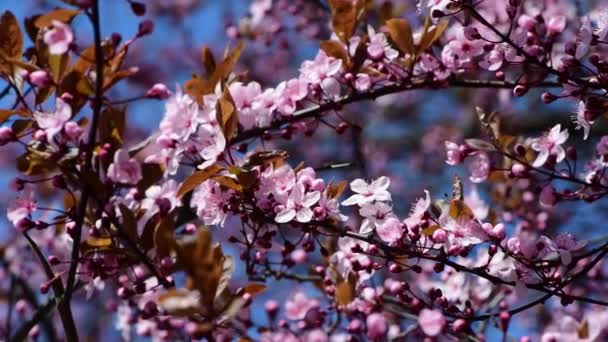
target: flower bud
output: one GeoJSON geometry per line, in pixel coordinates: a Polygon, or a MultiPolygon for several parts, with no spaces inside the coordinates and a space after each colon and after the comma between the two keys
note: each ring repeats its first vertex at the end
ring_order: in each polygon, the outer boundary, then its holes
{"type": "Polygon", "coordinates": [[[72,140],[76,140],[83,134],[83,130],[77,123],[73,121],[70,121],[64,124],[64,131],[67,136],[72,140]]]}
{"type": "Polygon", "coordinates": [[[171,93],[167,87],[167,86],[161,83],[155,83],[151,88],[146,91],[145,97],[149,98],[164,99],[170,97],[171,93]]]}
{"type": "Polygon", "coordinates": [[[145,15],[146,11],[146,5],[142,3],[134,1],[130,1],[131,9],[136,16],[141,16],[145,15]]]}
{"type": "Polygon", "coordinates": [[[40,285],[40,292],[43,294],[49,293],[48,292],[50,288],[50,283],[46,282],[45,282],[40,285]]]}
{"type": "Polygon", "coordinates": [[[528,91],[529,89],[527,86],[523,85],[518,85],[514,87],[513,92],[514,96],[520,97],[525,95],[528,91]]]}
{"type": "Polygon", "coordinates": [[[558,201],[559,200],[558,195],[555,190],[551,185],[547,185],[542,189],[540,194],[539,199],[541,206],[547,207],[551,207],[555,205],[558,201]]]}
{"type": "Polygon", "coordinates": [[[481,39],[481,36],[479,32],[476,27],[470,26],[468,26],[464,28],[464,35],[467,39],[472,41],[476,40],[481,39]]]}
{"type": "Polygon", "coordinates": [[[557,99],[558,97],[549,92],[544,92],[541,96],[542,101],[547,104],[551,103],[557,99]]]}
{"type": "Polygon", "coordinates": [[[50,85],[54,82],[53,81],[50,75],[46,71],[42,70],[37,70],[28,74],[27,78],[34,86],[41,87],[45,87],[50,85]]]}
{"type": "Polygon", "coordinates": [[[154,30],[154,22],[151,20],[145,20],[140,23],[138,28],[137,37],[142,37],[151,34],[154,30]]]}
{"type": "Polygon", "coordinates": [[[275,317],[280,308],[280,307],[279,303],[275,300],[268,300],[265,304],[264,309],[265,307],[265,310],[270,317],[273,318],[275,317]]]}
{"type": "Polygon", "coordinates": [[[3,145],[7,144],[8,142],[15,141],[16,139],[15,135],[12,129],[12,128],[5,126],[1,127],[0,128],[0,146],[3,145]]]}

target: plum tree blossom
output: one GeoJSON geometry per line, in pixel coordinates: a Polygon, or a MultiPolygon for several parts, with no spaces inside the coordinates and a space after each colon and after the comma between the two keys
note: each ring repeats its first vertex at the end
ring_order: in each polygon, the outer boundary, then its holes
{"type": "Polygon", "coordinates": [[[135,184],[142,179],[142,174],[141,167],[138,161],[129,157],[127,150],[119,149],[115,152],[113,163],[109,165],[107,176],[114,182],[126,184],[135,184]]]}
{"type": "Polygon", "coordinates": [[[560,123],[551,129],[547,134],[540,138],[536,138],[532,144],[532,148],[536,151],[539,152],[536,158],[532,164],[532,166],[537,167],[543,166],[550,156],[555,156],[557,162],[561,162],[566,156],[565,150],[561,145],[565,143],[569,136],[568,130],[566,129],[562,131],[560,123]]]}
{"type": "Polygon", "coordinates": [[[357,179],[350,183],[351,190],[356,193],[343,202],[341,204],[347,206],[352,205],[359,205],[359,206],[376,201],[387,201],[391,199],[391,195],[387,190],[390,184],[390,179],[383,176],[367,184],[363,179],[357,179]]]}
{"type": "Polygon", "coordinates": [[[608,110],[608,13],[602,1],[448,0],[411,1],[323,0],[262,0],[216,3],[196,1],[131,0],[114,2],[66,0],[48,7],[42,1],[26,8],[7,2],[0,4],[0,162],[7,186],[3,200],[7,226],[0,236],[0,340],[80,341],[84,339],[246,341],[436,341],[485,340],[600,341],[606,338],[608,240],[603,232],[604,202],[608,196],[608,135],[605,122],[608,110]],[[574,118],[568,119],[567,108],[574,104],[574,118]],[[200,30],[201,17],[211,29],[200,30]],[[569,136],[574,127],[583,134],[569,136]]]}
{"type": "Polygon", "coordinates": [[[50,113],[37,111],[33,113],[37,126],[46,133],[46,139],[52,142],[55,135],[62,131],[64,124],[68,122],[72,115],[72,111],[70,105],[60,98],[57,98],[55,108],[55,112],[50,113]]]}
{"type": "Polygon", "coordinates": [[[69,49],[70,45],[74,39],[74,35],[69,25],[57,20],[53,20],[51,29],[44,33],[44,43],[48,45],[49,52],[54,55],[60,55],[66,53],[69,49]]]}

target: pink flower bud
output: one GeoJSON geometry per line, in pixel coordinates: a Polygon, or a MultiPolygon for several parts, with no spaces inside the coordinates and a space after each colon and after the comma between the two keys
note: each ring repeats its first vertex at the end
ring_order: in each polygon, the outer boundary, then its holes
{"type": "Polygon", "coordinates": [[[555,190],[551,185],[549,185],[544,187],[541,191],[539,198],[540,204],[545,207],[551,207],[555,205],[558,201],[558,195],[555,190]]]}
{"type": "Polygon", "coordinates": [[[302,249],[297,249],[293,251],[290,256],[291,260],[296,264],[301,264],[307,261],[307,252],[302,249]]]}
{"type": "Polygon", "coordinates": [[[355,334],[360,332],[362,327],[362,323],[360,320],[356,319],[350,321],[348,325],[347,329],[349,333],[353,333],[355,334]]]}
{"type": "Polygon", "coordinates": [[[442,243],[446,241],[447,239],[447,233],[445,230],[441,229],[438,229],[434,231],[432,235],[432,240],[437,243],[442,243]]]}
{"type": "Polygon", "coordinates": [[[387,321],[383,314],[379,313],[373,313],[367,317],[366,321],[367,333],[367,337],[373,340],[383,338],[386,333],[388,329],[387,321]]]}
{"type": "Polygon", "coordinates": [[[22,299],[21,299],[16,302],[15,307],[16,310],[19,315],[24,315],[26,312],[29,306],[26,300],[22,299]]]}
{"type": "Polygon", "coordinates": [[[47,282],[45,282],[40,285],[40,292],[43,294],[49,293],[48,292],[50,288],[50,284],[47,282]]]}
{"type": "Polygon", "coordinates": [[[279,303],[275,300],[270,300],[266,302],[264,307],[266,312],[269,314],[267,315],[273,316],[277,313],[280,307],[279,303]]]}
{"type": "Polygon", "coordinates": [[[494,238],[498,240],[502,240],[506,237],[506,233],[505,226],[503,223],[499,223],[492,229],[491,236],[494,238]]]}
{"type": "Polygon", "coordinates": [[[4,126],[0,128],[0,145],[4,145],[9,142],[13,141],[16,139],[15,135],[10,127],[4,126]]]}
{"type": "Polygon", "coordinates": [[[48,86],[52,84],[52,80],[50,76],[46,71],[42,70],[38,70],[30,73],[29,72],[28,78],[31,83],[35,86],[40,87],[44,87],[48,86]]]}
{"type": "Polygon", "coordinates": [[[64,131],[67,136],[71,139],[76,140],[83,134],[83,130],[76,122],[70,121],[64,124],[64,131]]]}
{"type": "Polygon", "coordinates": [[[142,37],[151,34],[154,30],[154,22],[151,20],[143,20],[139,25],[138,31],[137,33],[137,37],[142,37]]]}
{"type": "Polygon", "coordinates": [[[149,98],[165,99],[169,97],[171,93],[167,87],[167,86],[161,83],[156,83],[146,92],[145,96],[149,98]]]}

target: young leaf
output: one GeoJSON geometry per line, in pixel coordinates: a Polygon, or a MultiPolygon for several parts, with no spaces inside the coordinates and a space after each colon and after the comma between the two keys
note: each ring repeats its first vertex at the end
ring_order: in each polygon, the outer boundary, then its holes
{"type": "Polygon", "coordinates": [[[137,231],[137,220],[135,216],[131,210],[127,208],[122,202],[119,206],[122,218],[122,228],[124,228],[123,234],[124,234],[133,241],[136,241],[138,236],[137,231]]]}
{"type": "Polygon", "coordinates": [[[273,151],[261,151],[253,153],[245,162],[243,166],[245,168],[249,168],[257,166],[264,165],[267,163],[272,163],[278,160],[284,161],[288,156],[287,151],[277,150],[273,151]]]}
{"type": "Polygon", "coordinates": [[[219,81],[220,81],[226,78],[233,70],[237,62],[241,55],[244,48],[244,44],[241,40],[236,47],[225,56],[221,63],[217,65],[210,79],[210,83],[213,88],[219,81]]]}
{"type": "Polygon", "coordinates": [[[346,278],[347,279],[342,279],[337,283],[336,288],[335,296],[337,305],[340,307],[343,307],[351,303],[355,297],[356,293],[355,290],[356,280],[356,276],[350,271],[346,278]]]}
{"type": "Polygon", "coordinates": [[[234,190],[238,192],[242,192],[242,186],[233,178],[226,176],[217,176],[217,175],[212,178],[216,181],[216,182],[225,187],[234,190]]]}
{"type": "Polygon", "coordinates": [[[327,194],[329,198],[336,199],[344,192],[348,184],[348,182],[347,181],[343,181],[336,184],[329,184],[327,188],[327,194]]]}
{"type": "Polygon", "coordinates": [[[410,54],[414,53],[415,49],[412,31],[411,27],[406,19],[396,18],[395,19],[391,19],[386,22],[390,37],[397,46],[402,53],[406,54],[410,54]]]}
{"type": "Polygon", "coordinates": [[[203,96],[212,92],[213,90],[213,84],[209,81],[195,75],[193,78],[185,82],[184,87],[184,92],[193,97],[198,103],[202,103],[203,96]]]}
{"type": "Polygon", "coordinates": [[[332,17],[332,26],[335,33],[343,42],[348,43],[349,40],[353,35],[355,31],[357,22],[357,7],[355,3],[359,1],[347,0],[329,0],[329,5],[331,9],[332,17]]]}
{"type": "Polygon", "coordinates": [[[171,222],[168,218],[162,218],[159,222],[155,230],[154,237],[154,245],[156,249],[157,255],[161,257],[166,257],[170,256],[171,252],[177,250],[178,248],[171,222]]]}
{"type": "Polygon", "coordinates": [[[212,52],[208,46],[204,46],[202,50],[201,56],[202,60],[204,66],[208,77],[213,74],[216,68],[216,64],[215,59],[212,52]]]}
{"type": "Polygon", "coordinates": [[[30,117],[31,113],[25,109],[13,109],[15,110],[9,109],[0,109],[0,123],[2,123],[7,120],[13,115],[18,115],[24,117],[30,117]]]}
{"type": "Polygon", "coordinates": [[[345,66],[349,64],[349,58],[348,53],[342,44],[334,40],[325,40],[320,42],[320,48],[329,56],[342,60],[345,66]]]}
{"type": "Polygon", "coordinates": [[[227,87],[223,93],[221,98],[217,101],[216,110],[217,120],[220,126],[227,141],[229,141],[235,134],[237,130],[238,126],[238,118],[234,103],[230,94],[227,87]]]}
{"type": "Polygon", "coordinates": [[[52,21],[56,20],[65,23],[69,23],[74,17],[80,13],[80,10],[67,9],[63,9],[59,8],[61,9],[56,9],[47,13],[42,15],[36,19],[34,23],[37,28],[41,29],[52,25],[52,21]]]}
{"type": "Polygon", "coordinates": [[[471,209],[461,200],[450,200],[449,213],[450,217],[457,221],[462,220],[469,220],[474,218],[474,215],[471,209]]]}
{"type": "Polygon", "coordinates": [[[180,197],[192,190],[222,170],[223,170],[223,167],[214,164],[202,170],[195,172],[187,178],[181,185],[177,192],[177,197],[180,197]]]}
{"type": "MultiPolygon", "coordinates": [[[[16,17],[9,11],[5,11],[0,18],[0,55],[4,56],[4,58],[8,58],[21,59],[23,48],[23,35],[17,21],[16,17]]],[[[0,56],[0,60],[4,59],[0,56]]]]}

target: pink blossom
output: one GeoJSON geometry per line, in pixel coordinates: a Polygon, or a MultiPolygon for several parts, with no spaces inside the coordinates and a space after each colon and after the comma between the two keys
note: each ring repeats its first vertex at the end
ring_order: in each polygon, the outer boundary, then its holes
{"type": "Polygon", "coordinates": [[[491,167],[489,157],[487,153],[481,151],[474,154],[469,166],[470,177],[468,178],[474,183],[480,183],[485,181],[489,177],[491,167]]]}
{"type": "Polygon", "coordinates": [[[257,112],[256,119],[256,125],[259,127],[264,127],[270,124],[272,117],[272,113],[276,108],[276,101],[277,95],[274,89],[270,88],[265,90],[255,98],[252,104],[252,109],[257,112]]]}
{"type": "Polygon", "coordinates": [[[130,158],[128,151],[124,149],[117,149],[114,155],[114,162],[108,167],[107,176],[113,181],[117,183],[128,184],[137,184],[142,178],[142,173],[140,164],[137,160],[130,158]]]}
{"type": "Polygon", "coordinates": [[[367,46],[367,52],[370,57],[374,60],[379,60],[385,57],[390,60],[395,60],[398,56],[398,51],[392,48],[388,42],[385,34],[380,32],[376,32],[371,26],[368,26],[368,30],[369,42],[367,46]]]}
{"type": "Polygon", "coordinates": [[[421,310],[418,319],[418,323],[423,331],[427,336],[434,337],[439,335],[442,331],[446,325],[446,321],[442,312],[438,310],[431,310],[426,308],[421,310]]]}
{"type": "Polygon", "coordinates": [[[309,208],[320,200],[320,194],[318,191],[306,192],[302,184],[297,184],[289,195],[285,204],[277,214],[274,220],[278,223],[287,223],[295,218],[297,222],[305,223],[311,221],[313,217],[313,211],[309,208]]]}
{"type": "Polygon", "coordinates": [[[302,342],[301,339],[297,338],[293,333],[286,331],[278,331],[274,332],[270,331],[266,331],[261,334],[260,339],[261,342],[302,342]]]}
{"type": "Polygon", "coordinates": [[[564,16],[551,16],[547,22],[546,24],[547,30],[547,34],[550,35],[554,36],[559,34],[562,33],[566,26],[567,20],[568,19],[564,16]]]}
{"type": "Polygon", "coordinates": [[[147,189],[145,193],[145,197],[142,201],[141,208],[147,211],[142,219],[145,224],[147,218],[152,217],[159,209],[159,203],[163,200],[167,200],[170,205],[168,209],[171,210],[181,205],[181,201],[177,197],[177,193],[178,185],[176,181],[172,179],[170,179],[159,185],[154,185],[147,189]]]}
{"type": "Polygon", "coordinates": [[[185,141],[192,134],[196,131],[198,122],[199,110],[198,105],[188,94],[183,94],[179,88],[178,88],[175,95],[171,96],[168,100],[165,106],[165,115],[160,124],[161,135],[169,139],[180,141],[185,141]]]}
{"type": "Polygon", "coordinates": [[[218,125],[203,124],[199,127],[192,139],[194,145],[199,152],[199,155],[206,161],[198,166],[201,170],[215,163],[220,155],[222,155],[226,147],[226,140],[223,133],[218,125]]]}
{"type": "Polygon", "coordinates": [[[338,200],[334,198],[329,198],[326,191],[321,194],[318,206],[315,210],[315,215],[317,215],[317,211],[320,215],[319,219],[323,219],[327,217],[335,219],[339,221],[347,221],[348,217],[340,213],[338,200]]]}
{"type": "Polygon", "coordinates": [[[317,178],[315,170],[311,167],[305,167],[297,173],[296,178],[297,176],[297,183],[304,185],[305,188],[310,191],[311,190],[319,191],[321,192],[325,190],[325,184],[323,179],[317,178]]]}
{"type": "Polygon", "coordinates": [[[499,70],[502,66],[505,59],[505,54],[503,50],[499,48],[497,48],[485,54],[479,63],[480,66],[490,71],[495,71],[499,70]]]}
{"type": "Polygon", "coordinates": [[[247,129],[254,127],[256,124],[257,111],[252,108],[253,104],[257,96],[258,96],[262,93],[261,86],[256,82],[251,82],[245,86],[242,82],[235,82],[229,85],[230,93],[239,112],[239,119],[244,128],[247,129]]]}
{"type": "Polygon", "coordinates": [[[539,153],[532,165],[535,167],[540,167],[545,164],[550,155],[555,155],[557,163],[561,161],[565,158],[565,150],[561,145],[566,142],[569,136],[567,129],[561,131],[561,124],[558,124],[550,130],[550,132],[542,137],[534,139],[531,146],[533,149],[539,153]]]}
{"type": "Polygon", "coordinates": [[[56,109],[54,113],[40,112],[38,111],[34,112],[34,118],[38,126],[45,131],[48,140],[53,142],[53,137],[62,130],[65,123],[71,118],[72,114],[72,110],[69,104],[65,102],[59,96],[56,100],[56,109]]]}
{"type": "Polygon", "coordinates": [[[19,223],[21,220],[31,218],[31,214],[36,210],[37,206],[34,192],[32,186],[26,184],[23,190],[18,198],[13,200],[9,202],[7,209],[7,217],[15,226],[19,227],[19,223]]]}
{"type": "Polygon", "coordinates": [[[452,52],[457,56],[460,62],[467,61],[471,59],[484,53],[483,47],[484,41],[480,40],[471,41],[467,39],[463,35],[458,39],[450,41],[448,46],[450,47],[452,52]]]}
{"type": "Polygon", "coordinates": [[[467,206],[471,209],[476,219],[480,220],[480,221],[484,220],[488,217],[489,211],[489,207],[483,200],[480,196],[477,187],[473,186],[471,191],[465,196],[464,201],[467,206]]]}
{"type": "Polygon", "coordinates": [[[52,22],[52,28],[44,33],[43,41],[48,45],[50,54],[57,55],[66,53],[69,49],[69,47],[73,40],[74,36],[70,26],[54,19],[52,22]]]}
{"type": "Polygon", "coordinates": [[[84,132],[82,128],[76,122],[72,121],[69,121],[65,123],[64,128],[65,135],[69,138],[73,140],[77,140],[84,132]]]}
{"type": "Polygon", "coordinates": [[[457,165],[461,163],[463,161],[464,157],[462,150],[462,148],[457,144],[453,142],[449,141],[445,141],[445,145],[447,157],[446,162],[449,165],[457,165]]]}
{"type": "Polygon", "coordinates": [[[591,25],[590,19],[585,16],[581,18],[581,26],[578,33],[577,48],[576,46],[575,58],[580,59],[586,55],[589,50],[591,43],[593,39],[593,31],[591,25]]]}
{"type": "Polygon", "coordinates": [[[377,227],[385,222],[385,220],[392,216],[392,208],[387,204],[383,202],[377,202],[373,203],[367,203],[362,206],[359,211],[360,215],[365,218],[362,223],[360,229],[360,234],[368,234],[371,232],[377,227]]]}
{"type": "Polygon", "coordinates": [[[586,241],[577,241],[572,234],[562,233],[557,236],[554,240],[552,240],[546,236],[541,236],[538,241],[543,243],[544,248],[539,253],[539,258],[551,258],[557,256],[560,258],[562,265],[567,266],[572,262],[572,253],[581,249],[586,245],[586,241]]]}
{"type": "Polygon", "coordinates": [[[372,85],[371,79],[369,75],[364,73],[360,73],[356,75],[355,85],[355,89],[358,91],[363,92],[368,91],[371,87],[371,83],[372,85]]]}
{"type": "Polygon", "coordinates": [[[329,337],[327,333],[320,329],[316,329],[307,333],[305,337],[305,341],[310,342],[328,342],[330,341],[329,337]]]}
{"type": "Polygon", "coordinates": [[[363,179],[357,179],[350,183],[351,190],[356,193],[341,203],[346,206],[357,204],[358,206],[375,201],[391,201],[391,196],[387,189],[390,184],[390,179],[384,176],[382,176],[368,184],[363,179]]]}
{"type": "Polygon", "coordinates": [[[376,227],[376,231],[381,239],[382,240],[388,243],[392,243],[397,241],[401,238],[404,233],[404,224],[395,217],[389,217],[388,219],[384,220],[384,222],[376,227]]]}
{"type": "Polygon", "coordinates": [[[260,183],[258,189],[255,194],[258,201],[265,200],[269,194],[273,195],[277,201],[286,202],[289,191],[296,185],[296,176],[292,168],[288,165],[284,164],[275,169],[273,165],[271,164],[263,171],[260,177],[260,183]]]}
{"type": "Polygon", "coordinates": [[[580,100],[576,107],[575,114],[573,117],[574,122],[576,125],[576,129],[583,129],[583,139],[586,140],[589,135],[591,126],[594,122],[587,120],[586,113],[587,109],[584,101],[580,100]]]}
{"type": "Polygon", "coordinates": [[[388,325],[385,316],[381,313],[373,313],[367,316],[366,321],[367,333],[367,337],[373,340],[382,338],[386,333],[388,329],[388,325]]]}
{"type": "Polygon", "coordinates": [[[197,216],[207,225],[217,225],[222,226],[226,220],[227,214],[225,207],[232,196],[232,191],[223,191],[219,185],[214,180],[208,180],[197,187],[193,193],[191,201],[191,206],[196,209],[197,216]]]}
{"type": "Polygon", "coordinates": [[[599,9],[598,12],[599,12],[595,18],[596,22],[596,26],[595,35],[597,35],[599,40],[605,40],[608,35],[608,7],[603,6],[605,7],[599,9]]]}
{"type": "Polygon", "coordinates": [[[310,61],[304,61],[300,68],[301,78],[305,81],[314,84],[318,84],[325,79],[337,75],[340,71],[342,67],[342,60],[327,56],[327,54],[322,50],[320,50],[314,60],[310,61]]]}
{"type": "Polygon", "coordinates": [[[425,190],[425,198],[419,198],[416,202],[412,207],[410,211],[410,214],[408,218],[403,221],[408,227],[412,227],[420,223],[430,207],[431,203],[431,200],[429,191],[425,190]]]}
{"type": "Polygon", "coordinates": [[[299,320],[303,319],[308,311],[314,308],[318,308],[320,304],[319,300],[313,298],[309,298],[304,291],[297,291],[289,298],[285,304],[285,311],[287,319],[295,320],[299,320]]]}

